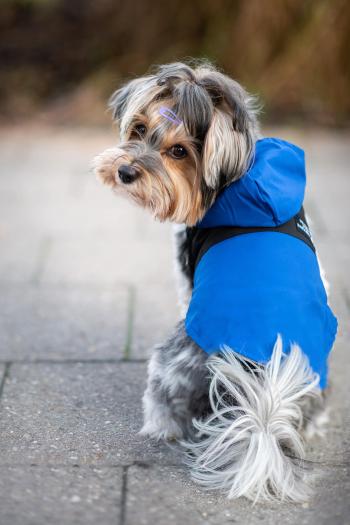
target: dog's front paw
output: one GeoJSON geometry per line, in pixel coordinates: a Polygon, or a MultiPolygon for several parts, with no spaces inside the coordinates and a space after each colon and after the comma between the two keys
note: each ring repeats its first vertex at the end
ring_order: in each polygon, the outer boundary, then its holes
{"type": "Polygon", "coordinates": [[[141,430],[139,431],[139,435],[152,438],[158,440],[172,441],[180,439],[183,437],[183,432],[180,426],[173,420],[170,420],[165,423],[167,424],[160,425],[155,422],[151,421],[146,422],[143,426],[141,430]]]}

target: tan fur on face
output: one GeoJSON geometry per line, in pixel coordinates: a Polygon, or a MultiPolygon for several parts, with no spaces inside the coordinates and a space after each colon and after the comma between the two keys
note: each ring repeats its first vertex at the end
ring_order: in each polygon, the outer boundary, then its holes
{"type": "Polygon", "coordinates": [[[156,151],[140,138],[137,142],[139,146],[137,153],[127,150],[127,143],[119,145],[119,147],[108,149],[94,159],[94,170],[98,178],[105,184],[112,187],[114,191],[126,196],[151,211],[156,218],[162,221],[166,220],[193,225],[203,216],[204,211],[200,189],[201,174],[201,162],[192,137],[188,136],[183,125],[169,122],[159,112],[160,107],[167,104],[157,102],[148,107],[144,114],[137,113],[131,120],[130,126],[125,131],[126,138],[134,142],[138,135],[133,132],[133,126],[142,123],[147,127],[148,134],[157,129],[166,128],[166,133],[162,133],[156,151]],[[124,184],[119,180],[118,169],[123,164],[131,164],[140,172],[139,178],[130,184],[124,184]],[[182,159],[175,159],[169,155],[169,149],[176,144],[180,144],[187,149],[188,155],[182,159]],[[152,156],[152,169],[147,169],[149,156],[152,156]]]}

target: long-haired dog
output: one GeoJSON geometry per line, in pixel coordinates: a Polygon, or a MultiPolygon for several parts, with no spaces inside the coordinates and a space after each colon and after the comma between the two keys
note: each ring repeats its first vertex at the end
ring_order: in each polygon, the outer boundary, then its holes
{"type": "Polygon", "coordinates": [[[327,304],[316,255],[302,208],[305,181],[302,150],[279,139],[260,139],[254,99],[236,82],[205,61],[190,64],[174,63],[158,67],[153,73],[130,81],[115,92],[109,103],[118,124],[121,143],[97,156],[94,165],[97,176],[115,191],[151,211],[157,220],[176,222],[174,230],[183,320],[178,323],[168,340],[155,348],[149,364],[148,385],[143,398],[144,416],[142,434],[158,439],[179,440],[186,448],[193,479],[210,489],[221,489],[231,498],[242,496],[255,500],[276,498],[297,501],[307,498],[308,487],[304,480],[304,438],[318,430],[324,413],[327,358],[335,336],[336,321],[327,304]]]}

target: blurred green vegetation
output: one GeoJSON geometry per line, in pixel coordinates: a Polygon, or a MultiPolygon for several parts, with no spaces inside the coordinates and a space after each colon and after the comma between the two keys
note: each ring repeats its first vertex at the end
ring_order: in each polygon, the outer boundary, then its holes
{"type": "Polygon", "coordinates": [[[283,121],[301,119],[305,122],[347,126],[350,122],[350,0],[173,0],[169,3],[159,0],[137,0],[128,2],[119,0],[0,0],[0,113],[3,118],[30,116],[43,108],[53,107],[63,118],[88,119],[96,113],[96,122],[107,98],[122,80],[144,73],[153,64],[182,59],[191,56],[209,58],[253,92],[260,95],[265,106],[265,115],[271,120],[283,121]]]}

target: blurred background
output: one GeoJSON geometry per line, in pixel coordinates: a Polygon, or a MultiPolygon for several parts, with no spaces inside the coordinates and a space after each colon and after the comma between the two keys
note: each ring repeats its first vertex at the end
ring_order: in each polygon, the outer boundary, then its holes
{"type": "Polygon", "coordinates": [[[100,124],[108,122],[104,110],[106,100],[121,80],[142,74],[153,64],[182,59],[189,56],[209,58],[244,85],[249,90],[260,95],[265,109],[263,117],[266,122],[314,124],[333,126],[347,126],[350,122],[350,2],[346,0],[175,0],[168,2],[157,0],[136,0],[128,2],[117,0],[1,0],[0,15],[0,115],[2,120],[10,121],[35,117],[61,122],[100,124]]]}

